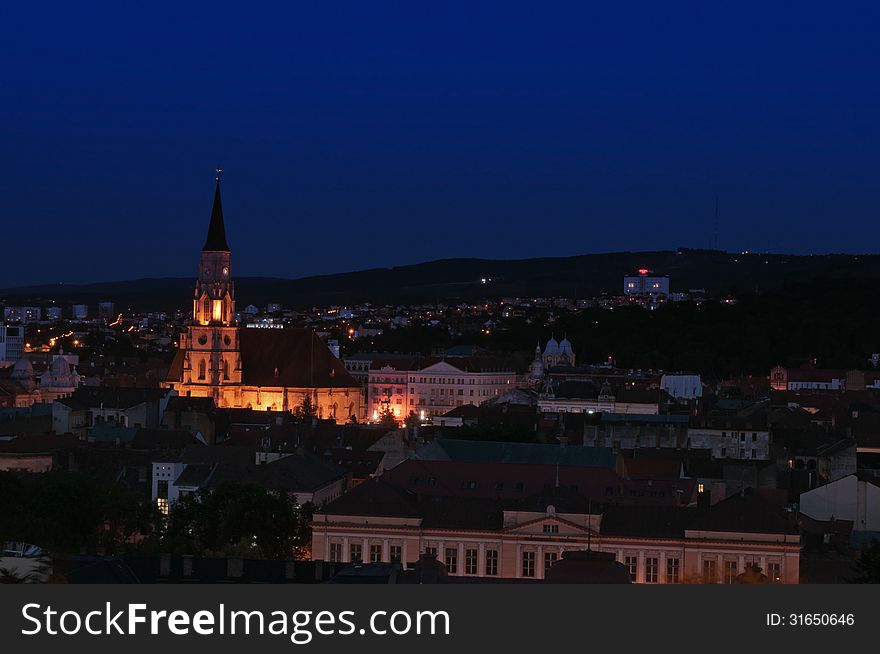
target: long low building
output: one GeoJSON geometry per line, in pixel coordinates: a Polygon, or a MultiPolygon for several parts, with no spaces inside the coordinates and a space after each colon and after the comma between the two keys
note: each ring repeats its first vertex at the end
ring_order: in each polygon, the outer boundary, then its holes
{"type": "Polygon", "coordinates": [[[750,566],[759,566],[773,582],[792,584],[799,582],[800,537],[794,524],[782,512],[758,494],[737,495],[708,508],[597,505],[570,489],[555,487],[521,501],[480,497],[442,496],[412,493],[380,478],[361,485],[314,513],[312,525],[312,559],[339,562],[414,562],[422,553],[435,554],[453,576],[508,579],[543,579],[564,551],[592,549],[610,553],[629,570],[634,583],[731,583],[750,566]]]}
{"type": "Polygon", "coordinates": [[[658,415],[662,406],[671,403],[672,399],[666,391],[658,389],[624,388],[613,389],[610,385],[606,384],[600,387],[590,382],[578,381],[564,381],[553,389],[540,394],[538,398],[538,409],[545,413],[600,413],[658,415]]]}

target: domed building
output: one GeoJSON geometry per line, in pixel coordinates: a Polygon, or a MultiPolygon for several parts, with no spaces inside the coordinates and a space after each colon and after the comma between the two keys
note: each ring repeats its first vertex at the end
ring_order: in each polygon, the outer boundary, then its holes
{"type": "Polygon", "coordinates": [[[546,345],[542,356],[544,368],[547,369],[557,366],[575,366],[575,357],[571,342],[565,337],[561,342],[557,342],[552,335],[546,345]]]}
{"type": "Polygon", "coordinates": [[[25,391],[32,392],[36,387],[36,375],[32,364],[27,357],[22,357],[16,361],[11,372],[10,379],[15,380],[25,391]]]}
{"type": "Polygon", "coordinates": [[[46,402],[72,394],[80,384],[81,377],[76,370],[76,365],[79,357],[72,359],[62,351],[54,357],[48,371],[41,376],[40,383],[40,389],[46,402]]]}
{"type": "Polygon", "coordinates": [[[529,385],[536,386],[540,384],[544,378],[546,370],[544,364],[540,344],[538,343],[535,350],[535,357],[529,366],[527,376],[527,381],[529,385]]]}

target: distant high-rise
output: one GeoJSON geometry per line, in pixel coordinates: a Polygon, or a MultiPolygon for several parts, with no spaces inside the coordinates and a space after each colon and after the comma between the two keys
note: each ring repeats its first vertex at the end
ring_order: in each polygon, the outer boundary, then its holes
{"type": "Polygon", "coordinates": [[[625,275],[623,287],[624,295],[630,296],[635,295],[648,295],[656,299],[658,296],[668,296],[670,291],[669,277],[665,275],[659,275],[646,268],[641,268],[634,274],[625,275]]]}
{"type": "Polygon", "coordinates": [[[11,362],[16,361],[22,357],[24,352],[24,327],[20,325],[10,326],[0,325],[0,361],[11,362]]]}

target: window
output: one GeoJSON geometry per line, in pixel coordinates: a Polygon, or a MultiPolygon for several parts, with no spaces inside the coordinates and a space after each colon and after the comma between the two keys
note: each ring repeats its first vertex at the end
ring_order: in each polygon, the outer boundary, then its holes
{"type": "Polygon", "coordinates": [[[649,557],[645,559],[645,583],[658,583],[658,569],[659,565],[658,558],[654,557],[649,557]]]}
{"type": "Polygon", "coordinates": [[[628,568],[632,581],[635,582],[637,577],[638,569],[638,558],[635,556],[625,556],[624,565],[628,568]]]}
{"type": "Polygon", "coordinates": [[[350,546],[350,562],[360,562],[362,559],[362,545],[353,543],[350,546]]]}
{"type": "Polygon", "coordinates": [[[555,552],[544,552],[544,573],[545,579],[548,574],[552,566],[556,561],[559,555],[555,552]]]}
{"type": "Polygon", "coordinates": [[[462,483],[462,488],[465,489],[475,489],[476,487],[476,482],[471,480],[469,480],[462,483]]]}
{"type": "Polygon", "coordinates": [[[331,562],[338,562],[342,560],[342,543],[331,543],[330,548],[329,557],[331,562]]]}
{"type": "Polygon", "coordinates": [[[425,554],[430,555],[436,557],[438,553],[437,547],[433,547],[427,546],[429,547],[425,547],[425,554]]]}
{"type": "Polygon", "coordinates": [[[376,563],[381,562],[382,556],[382,545],[372,544],[369,549],[370,555],[370,563],[376,563]]]}
{"type": "Polygon", "coordinates": [[[756,449],[753,448],[751,451],[751,458],[754,459],[756,458],[756,449]]]}
{"type": "Polygon", "coordinates": [[[736,561],[728,560],[724,562],[724,584],[732,584],[737,575],[738,571],[738,565],[736,561]]]}
{"type": "Polygon", "coordinates": [[[697,487],[698,493],[703,493],[705,490],[704,484],[701,482],[702,483],[698,483],[697,487]]]}
{"type": "Polygon", "coordinates": [[[666,583],[679,583],[680,579],[679,573],[680,565],[678,557],[669,557],[666,562],[666,583]]]}
{"type": "Polygon", "coordinates": [[[522,563],[521,576],[531,578],[535,576],[535,551],[524,551],[522,554],[522,563]]]}
{"type": "Polygon", "coordinates": [[[465,549],[465,574],[470,575],[477,575],[478,557],[478,551],[475,549],[465,549]]]}
{"type": "Polygon", "coordinates": [[[717,582],[717,576],[716,561],[713,559],[707,559],[703,561],[703,583],[711,583],[713,584],[717,582]]]}
{"type": "Polygon", "coordinates": [[[493,549],[491,550],[486,550],[485,573],[488,576],[498,576],[498,551],[493,549]]]}
{"type": "Polygon", "coordinates": [[[720,452],[720,456],[723,458],[726,457],[726,448],[724,447],[722,447],[720,452]]]}
{"type": "Polygon", "coordinates": [[[559,533],[559,524],[543,524],[543,533],[550,534],[555,534],[559,533]]]}
{"type": "Polygon", "coordinates": [[[162,515],[167,516],[169,512],[169,506],[168,499],[160,497],[156,499],[157,507],[159,511],[162,515]]]}
{"type": "Polygon", "coordinates": [[[781,583],[781,563],[768,563],[767,568],[767,575],[772,583],[781,583]]]}
{"type": "Polygon", "coordinates": [[[446,557],[445,561],[448,573],[451,574],[457,574],[457,555],[458,551],[457,548],[446,548],[446,557]]]}
{"type": "Polygon", "coordinates": [[[390,545],[390,560],[393,562],[400,562],[402,559],[402,547],[398,545],[390,545]]]}
{"type": "Polygon", "coordinates": [[[198,368],[198,379],[203,380],[206,378],[206,365],[204,360],[200,360],[198,368]]]}
{"type": "Polygon", "coordinates": [[[752,436],[752,442],[756,442],[757,440],[757,433],[753,433],[752,436]]]}

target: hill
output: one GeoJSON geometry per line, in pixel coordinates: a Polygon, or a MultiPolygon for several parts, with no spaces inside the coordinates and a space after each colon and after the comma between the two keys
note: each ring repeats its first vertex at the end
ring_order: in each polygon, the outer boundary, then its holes
{"type": "MultiPolygon", "coordinates": [[[[677,251],[625,252],[517,260],[447,259],[412,265],[292,279],[257,277],[236,277],[237,304],[264,306],[269,302],[279,302],[290,308],[332,304],[461,301],[517,296],[562,296],[584,298],[620,293],[623,274],[644,267],[670,275],[672,291],[702,288],[711,294],[765,293],[780,289],[787,282],[807,282],[817,279],[880,279],[880,255],[829,254],[825,255],[737,254],[711,250],[682,249],[677,251]]],[[[171,310],[188,307],[194,278],[152,278],[78,285],[60,284],[1,289],[0,299],[11,304],[52,300],[64,304],[114,300],[120,308],[147,310],[171,310]]]]}

